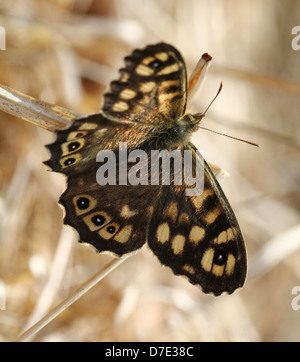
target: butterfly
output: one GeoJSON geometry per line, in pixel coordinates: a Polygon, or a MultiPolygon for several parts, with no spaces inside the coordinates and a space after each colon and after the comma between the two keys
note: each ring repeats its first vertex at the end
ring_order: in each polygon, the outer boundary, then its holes
{"type": "MultiPolygon", "coordinates": [[[[242,234],[235,216],[219,184],[210,168],[190,140],[191,134],[196,131],[203,114],[185,114],[188,90],[187,73],[185,63],[178,50],[166,43],[158,43],[141,49],[137,49],[124,59],[126,65],[119,70],[119,79],[112,81],[108,92],[104,94],[100,113],[90,115],[74,120],[68,128],[57,131],[55,141],[47,147],[51,154],[50,159],[44,163],[54,171],[65,174],[67,178],[67,187],[61,196],[59,201],[65,210],[64,223],[78,231],[80,241],[93,245],[98,252],[111,252],[119,256],[136,251],[146,243],[162,264],[171,268],[174,274],[185,276],[193,284],[200,285],[203,291],[217,296],[226,293],[230,294],[243,285],[246,277],[247,265],[246,250],[242,234]],[[187,194],[188,183],[184,181],[180,184],[174,182],[177,164],[170,162],[169,172],[170,180],[169,185],[162,182],[162,165],[157,169],[160,182],[152,184],[150,179],[145,183],[130,184],[127,177],[132,170],[125,169],[127,174],[116,175],[116,182],[99,185],[96,175],[101,163],[96,160],[101,150],[114,152],[116,169],[123,167],[121,157],[118,152],[126,142],[126,156],[131,152],[141,150],[150,157],[152,150],[171,152],[177,150],[182,152],[190,151],[193,160],[202,161],[203,191],[198,194],[187,194]]],[[[138,181],[142,170],[152,173],[148,164],[143,169],[135,170],[138,181]]],[[[193,176],[196,171],[195,161],[192,170],[193,176]]]]}

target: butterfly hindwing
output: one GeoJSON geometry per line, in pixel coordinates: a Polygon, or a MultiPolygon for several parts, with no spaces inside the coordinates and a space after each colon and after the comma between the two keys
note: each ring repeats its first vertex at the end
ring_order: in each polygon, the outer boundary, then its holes
{"type": "Polygon", "coordinates": [[[146,237],[146,225],[151,214],[152,210],[151,206],[157,195],[157,188],[145,186],[126,186],[126,188],[121,186],[109,185],[102,186],[98,185],[95,179],[95,172],[91,171],[85,174],[76,175],[68,179],[68,185],[66,191],[62,194],[59,202],[64,208],[66,212],[64,223],[73,227],[79,234],[79,240],[94,246],[98,252],[106,251],[111,252],[120,256],[138,249],[145,243],[146,237]]]}

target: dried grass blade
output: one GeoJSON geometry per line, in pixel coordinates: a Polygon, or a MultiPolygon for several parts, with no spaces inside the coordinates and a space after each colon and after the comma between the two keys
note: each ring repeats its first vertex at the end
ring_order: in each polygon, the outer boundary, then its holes
{"type": "Polygon", "coordinates": [[[58,129],[64,129],[73,119],[82,117],[84,115],[44,101],[38,100],[6,86],[0,85],[0,110],[32,123],[49,131],[54,132],[58,129]]]}

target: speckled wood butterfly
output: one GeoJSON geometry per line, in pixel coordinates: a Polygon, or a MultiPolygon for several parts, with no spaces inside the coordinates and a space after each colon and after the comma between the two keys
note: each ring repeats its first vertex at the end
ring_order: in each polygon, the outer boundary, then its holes
{"type": "MultiPolygon", "coordinates": [[[[203,193],[187,197],[186,191],[187,185],[184,181],[180,186],[172,182],[168,185],[162,183],[156,184],[125,184],[118,175],[116,184],[100,186],[95,178],[99,164],[95,161],[99,150],[112,150],[116,155],[116,168],[122,165],[117,151],[121,143],[127,142],[127,152],[135,150],[144,150],[149,156],[152,150],[189,150],[195,159],[200,157],[195,147],[189,140],[191,133],[195,131],[204,114],[184,115],[187,97],[187,80],[185,63],[180,53],[172,46],[164,43],[160,43],[136,50],[125,58],[125,67],[121,69],[119,79],[111,82],[109,91],[105,94],[101,113],[74,120],[68,129],[58,131],[55,142],[47,146],[51,153],[51,159],[45,162],[54,171],[67,175],[67,187],[59,201],[66,211],[64,222],[77,230],[81,242],[92,244],[98,252],[107,251],[112,252],[120,256],[134,251],[147,244],[163,265],[170,267],[175,274],[186,276],[192,284],[199,284],[205,293],[217,295],[233,292],[244,284],[247,266],[246,250],[241,232],[235,216],[212,171],[203,159],[204,185],[203,193]]],[[[175,163],[170,165],[170,178],[173,182],[176,167],[175,163]]]]}

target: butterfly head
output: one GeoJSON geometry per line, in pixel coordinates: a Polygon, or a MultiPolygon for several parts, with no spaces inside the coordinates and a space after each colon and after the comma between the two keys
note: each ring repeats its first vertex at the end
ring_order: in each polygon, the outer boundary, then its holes
{"type": "Polygon", "coordinates": [[[183,117],[179,119],[178,124],[181,133],[191,134],[197,130],[202,119],[205,115],[205,113],[198,113],[194,114],[187,114],[183,116],[183,117]]]}
{"type": "Polygon", "coordinates": [[[152,146],[155,145],[155,149],[164,149],[175,148],[187,144],[190,140],[191,135],[198,129],[200,121],[204,117],[205,113],[198,113],[193,115],[191,114],[187,114],[178,119],[176,122],[171,122],[163,124],[158,128],[156,128],[156,136],[152,138],[153,143],[152,146]]]}
{"type": "MultiPolygon", "coordinates": [[[[222,89],[222,81],[216,95],[207,107],[205,111],[203,112],[192,114],[187,114],[182,117],[178,120],[179,131],[183,134],[190,134],[194,132],[199,128],[199,124],[201,121],[205,116],[207,112],[215,100],[218,96],[222,89]]],[[[185,142],[182,143],[185,144],[185,142]]]]}

